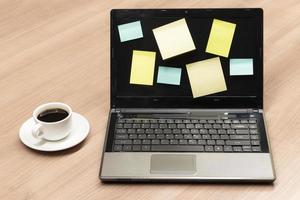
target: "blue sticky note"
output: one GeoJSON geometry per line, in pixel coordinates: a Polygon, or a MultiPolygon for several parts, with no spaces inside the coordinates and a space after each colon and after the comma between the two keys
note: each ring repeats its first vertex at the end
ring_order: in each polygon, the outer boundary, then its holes
{"type": "Polygon", "coordinates": [[[230,59],[230,76],[248,75],[253,75],[253,59],[249,58],[245,58],[243,59],[230,59]]]}
{"type": "Polygon", "coordinates": [[[118,25],[118,29],[121,42],[129,41],[132,40],[136,39],[141,38],[143,37],[142,26],[141,28],[141,23],[140,21],[136,21],[134,22],[128,23],[120,25],[118,25]]]}
{"type": "Polygon", "coordinates": [[[168,67],[164,66],[159,66],[158,72],[157,83],[169,84],[174,85],[180,85],[181,75],[181,68],[168,67]]]}

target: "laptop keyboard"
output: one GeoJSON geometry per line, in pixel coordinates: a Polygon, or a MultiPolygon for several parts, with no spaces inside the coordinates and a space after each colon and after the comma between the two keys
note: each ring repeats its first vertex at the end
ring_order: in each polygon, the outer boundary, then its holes
{"type": "Polygon", "coordinates": [[[255,118],[243,119],[220,119],[218,120],[206,119],[141,119],[117,119],[113,143],[113,151],[118,152],[261,152],[260,139],[257,127],[257,122],[255,118]]]}

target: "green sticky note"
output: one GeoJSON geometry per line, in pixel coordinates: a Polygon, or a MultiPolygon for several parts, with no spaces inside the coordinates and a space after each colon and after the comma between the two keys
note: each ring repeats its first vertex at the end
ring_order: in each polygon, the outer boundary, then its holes
{"type": "Polygon", "coordinates": [[[118,25],[118,29],[120,38],[120,41],[123,42],[132,40],[136,39],[141,38],[143,37],[142,26],[141,28],[141,23],[140,21],[137,21],[133,22],[120,25],[118,25]]]}
{"type": "Polygon", "coordinates": [[[248,75],[253,75],[253,59],[249,58],[245,58],[243,59],[230,59],[230,76],[248,75]]]}
{"type": "Polygon", "coordinates": [[[210,33],[206,49],[206,52],[217,55],[225,57],[228,57],[230,49],[234,34],[236,26],[236,24],[216,19],[214,19],[213,22],[210,33]]]}
{"type": "Polygon", "coordinates": [[[169,84],[174,85],[180,85],[181,75],[181,68],[168,67],[164,66],[159,66],[158,72],[157,83],[169,84]]]}

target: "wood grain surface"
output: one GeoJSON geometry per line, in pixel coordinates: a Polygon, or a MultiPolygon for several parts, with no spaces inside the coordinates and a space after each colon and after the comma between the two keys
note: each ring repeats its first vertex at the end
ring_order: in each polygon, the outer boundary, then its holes
{"type": "Polygon", "coordinates": [[[300,0],[249,0],[245,1],[225,0],[100,0],[0,0],[0,113],[0,199],[45,199],[158,199],[211,199],[236,200],[256,199],[263,200],[300,199],[300,54],[300,0]],[[277,179],[273,185],[238,184],[103,184],[98,179],[98,175],[109,106],[109,13],[111,8],[184,8],[243,7],[263,7],[265,19],[264,27],[265,31],[264,38],[265,49],[264,102],[267,121],[277,175],[277,179]],[[18,132],[22,123],[31,116],[33,109],[40,104],[52,101],[60,101],[69,104],[73,110],[86,116],[91,125],[90,135],[81,145],[66,151],[55,153],[42,153],[31,150],[23,145],[18,138],[18,132]]]}

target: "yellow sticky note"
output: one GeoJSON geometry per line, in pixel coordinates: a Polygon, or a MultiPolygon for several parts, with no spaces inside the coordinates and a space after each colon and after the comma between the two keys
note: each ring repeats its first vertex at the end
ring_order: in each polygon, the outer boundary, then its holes
{"type": "Polygon", "coordinates": [[[224,77],[220,60],[219,56],[214,58],[208,59],[188,64],[186,66],[191,87],[194,99],[195,98],[227,90],[226,83],[224,77]]]}
{"type": "Polygon", "coordinates": [[[196,49],[191,35],[185,19],[184,18],[168,24],[167,24],[157,28],[153,29],[153,32],[163,60],[182,54],[196,49]]]}
{"type": "Polygon", "coordinates": [[[206,52],[217,55],[225,57],[228,57],[233,37],[236,25],[236,24],[220,20],[214,19],[213,22],[210,33],[207,46],[206,48],[206,52]]]}
{"type": "Polygon", "coordinates": [[[153,81],[155,64],[156,52],[147,51],[143,51],[133,50],[130,79],[130,84],[150,85],[153,85],[153,81]]]}

